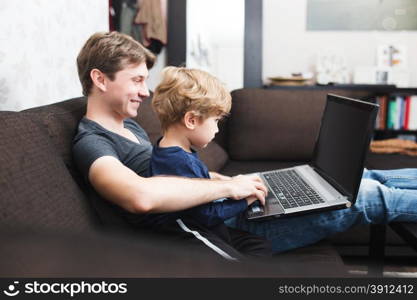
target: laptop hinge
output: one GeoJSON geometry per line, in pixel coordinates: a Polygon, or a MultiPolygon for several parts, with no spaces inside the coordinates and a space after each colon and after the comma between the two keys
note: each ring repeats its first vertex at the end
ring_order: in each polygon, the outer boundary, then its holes
{"type": "Polygon", "coordinates": [[[339,183],[330,176],[328,175],[323,171],[319,168],[313,165],[310,165],[314,170],[335,188],[338,192],[347,197],[347,199],[351,202],[352,202],[353,198],[352,194],[346,191],[346,189],[342,187],[339,183]]]}

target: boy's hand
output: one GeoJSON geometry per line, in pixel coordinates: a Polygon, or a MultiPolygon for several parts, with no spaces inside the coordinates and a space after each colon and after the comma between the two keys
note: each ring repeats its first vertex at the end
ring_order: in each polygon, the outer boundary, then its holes
{"type": "Polygon", "coordinates": [[[228,182],[232,183],[230,184],[231,190],[229,198],[235,199],[235,200],[252,197],[249,201],[255,202],[253,201],[259,200],[263,206],[265,203],[265,198],[267,194],[267,189],[260,177],[255,175],[239,175],[234,177],[228,182]]]}
{"type": "MultiPolygon", "coordinates": [[[[258,200],[257,198],[253,196],[250,196],[246,198],[247,204],[249,206],[258,200]]],[[[265,202],[259,201],[262,206],[266,205],[265,204],[265,202]]]]}

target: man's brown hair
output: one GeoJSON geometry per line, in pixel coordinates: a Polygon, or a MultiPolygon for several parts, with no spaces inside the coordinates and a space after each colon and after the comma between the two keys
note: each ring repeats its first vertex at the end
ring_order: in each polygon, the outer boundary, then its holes
{"type": "Polygon", "coordinates": [[[77,58],[77,66],[80,81],[82,85],[83,95],[88,96],[93,85],[90,75],[91,70],[97,69],[104,73],[110,80],[114,80],[115,73],[121,70],[128,65],[133,64],[139,64],[145,62],[149,70],[153,65],[156,57],[148,50],[138,42],[128,35],[113,31],[115,32],[101,32],[93,34],[86,42],[82,48],[77,58]]]}

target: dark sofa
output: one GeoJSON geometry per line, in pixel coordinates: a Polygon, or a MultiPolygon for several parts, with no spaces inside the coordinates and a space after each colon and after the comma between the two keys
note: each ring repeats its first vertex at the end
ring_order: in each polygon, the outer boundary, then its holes
{"type": "MultiPolygon", "coordinates": [[[[0,236],[2,240],[0,248],[0,277],[40,276],[81,277],[224,277],[313,276],[344,276],[346,271],[334,245],[346,244],[350,246],[367,245],[369,238],[368,228],[357,228],[326,241],[314,245],[275,256],[273,262],[251,261],[244,264],[230,264],[212,255],[197,252],[185,245],[167,241],[148,232],[131,232],[122,219],[110,224],[104,224],[88,194],[85,185],[72,160],[71,143],[78,122],[85,112],[85,98],[78,98],[19,112],[0,112],[0,236]]],[[[221,124],[221,130],[215,141],[199,154],[211,170],[231,175],[285,167],[306,162],[311,158],[314,141],[325,102],[325,93],[330,92],[353,97],[364,98],[371,96],[367,92],[338,90],[334,91],[304,91],[249,89],[233,91],[233,107],[230,117],[221,124]]],[[[401,156],[370,155],[367,162],[368,168],[417,167],[417,160],[401,156]]],[[[137,119],[154,142],[160,134],[159,124],[150,107],[149,100],[141,105],[137,119]]],[[[388,241],[401,244],[400,240],[394,236],[388,241]]]]}

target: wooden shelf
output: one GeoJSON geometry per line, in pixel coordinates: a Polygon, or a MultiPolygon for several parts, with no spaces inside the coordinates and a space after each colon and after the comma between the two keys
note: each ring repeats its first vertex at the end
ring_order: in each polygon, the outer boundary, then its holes
{"type": "Polygon", "coordinates": [[[380,129],[376,129],[373,131],[378,132],[390,133],[397,134],[408,134],[406,133],[413,134],[417,134],[417,130],[400,130],[386,129],[384,130],[380,129]]]}
{"type": "Polygon", "coordinates": [[[413,140],[417,140],[417,131],[415,130],[374,130],[374,137],[373,135],[374,140],[378,140],[389,139],[398,138],[399,135],[405,135],[414,136],[413,140]]]}

